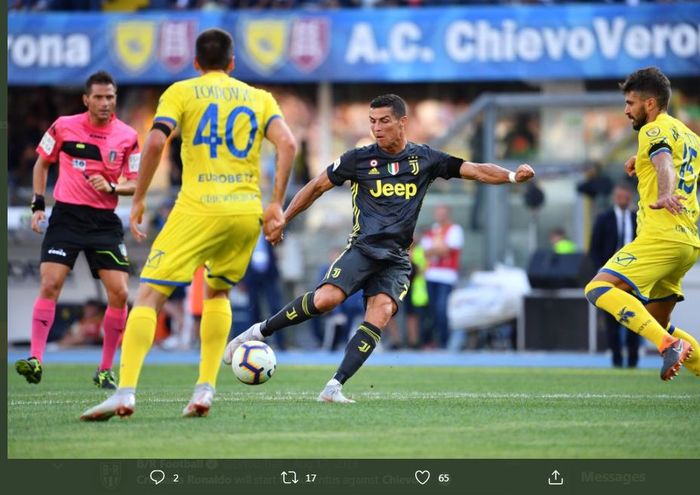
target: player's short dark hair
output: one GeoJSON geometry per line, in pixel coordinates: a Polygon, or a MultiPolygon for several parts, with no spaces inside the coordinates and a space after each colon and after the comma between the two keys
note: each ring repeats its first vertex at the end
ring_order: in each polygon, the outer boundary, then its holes
{"type": "Polygon", "coordinates": [[[217,28],[213,28],[204,31],[197,36],[196,45],[196,60],[202,70],[226,70],[233,55],[233,37],[227,32],[217,28]]]}
{"type": "Polygon", "coordinates": [[[114,88],[116,93],[117,85],[113,77],[107,72],[103,70],[101,70],[94,73],[89,76],[85,83],[84,91],[88,96],[91,92],[93,84],[100,84],[107,85],[111,84],[114,88]]]}
{"type": "Polygon", "coordinates": [[[375,98],[370,102],[370,108],[379,108],[390,107],[394,115],[398,118],[403,117],[407,115],[407,104],[400,96],[393,94],[385,94],[387,95],[382,95],[375,98]]]}
{"type": "Polygon", "coordinates": [[[636,71],[628,76],[624,82],[619,85],[624,94],[633,91],[643,94],[647,98],[651,97],[655,98],[660,109],[663,110],[667,109],[671,94],[671,84],[668,78],[656,67],[648,67],[636,71]]]}

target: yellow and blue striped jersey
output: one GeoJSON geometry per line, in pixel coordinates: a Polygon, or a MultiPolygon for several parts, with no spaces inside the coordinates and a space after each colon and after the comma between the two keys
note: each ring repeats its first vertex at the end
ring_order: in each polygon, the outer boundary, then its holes
{"type": "Polygon", "coordinates": [[[175,207],[194,214],[220,215],[241,214],[262,214],[262,205],[259,184],[259,165],[261,144],[271,120],[282,116],[278,104],[269,92],[250,86],[222,72],[208,72],[201,76],[173,83],[161,96],[154,121],[167,122],[181,129],[182,146],[181,155],[183,164],[182,185],[175,207]]]}
{"type": "Polygon", "coordinates": [[[637,220],[637,236],[676,241],[700,247],[698,232],[699,205],[697,196],[700,143],[698,136],[680,121],[662,112],[655,120],[644,125],[639,132],[637,153],[635,167],[639,182],[638,187],[640,199],[637,220]],[[679,215],[673,215],[667,209],[653,210],[648,206],[658,201],[658,186],[656,170],[651,160],[658,153],[668,153],[672,155],[675,171],[675,189],[673,193],[684,197],[683,210],[679,215]]]}

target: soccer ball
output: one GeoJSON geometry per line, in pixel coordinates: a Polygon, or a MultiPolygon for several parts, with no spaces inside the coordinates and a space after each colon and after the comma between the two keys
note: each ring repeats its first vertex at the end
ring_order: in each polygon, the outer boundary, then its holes
{"type": "Polygon", "coordinates": [[[264,383],[270,379],[276,369],[276,358],[272,349],[266,343],[259,341],[247,341],[238,347],[233,355],[231,366],[235,375],[241,382],[251,385],[256,385],[264,383]]]}

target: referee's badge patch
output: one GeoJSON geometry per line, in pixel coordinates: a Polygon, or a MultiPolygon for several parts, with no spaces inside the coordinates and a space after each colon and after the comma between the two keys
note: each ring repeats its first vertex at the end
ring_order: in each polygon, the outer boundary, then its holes
{"type": "Polygon", "coordinates": [[[140,159],[140,153],[135,153],[129,156],[128,165],[128,169],[130,173],[135,173],[139,171],[140,159]]]}
{"type": "Polygon", "coordinates": [[[115,160],[116,162],[117,155],[117,151],[113,150],[112,149],[109,153],[108,157],[110,164],[114,164],[115,160]]]}
{"type": "Polygon", "coordinates": [[[46,132],[43,136],[39,144],[39,146],[47,155],[51,155],[56,143],[55,138],[46,132]]]}

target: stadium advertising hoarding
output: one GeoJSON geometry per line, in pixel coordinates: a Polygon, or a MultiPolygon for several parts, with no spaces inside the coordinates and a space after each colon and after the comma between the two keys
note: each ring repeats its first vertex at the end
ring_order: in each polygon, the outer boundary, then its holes
{"type": "Polygon", "coordinates": [[[236,40],[236,76],[252,82],[283,82],[472,81],[518,79],[587,79],[621,77],[644,65],[657,65],[671,77],[700,75],[700,4],[665,4],[634,6],[577,5],[556,7],[469,7],[406,9],[258,12],[157,12],[141,14],[9,13],[8,74],[10,85],[75,84],[99,68],[112,72],[120,83],[164,83],[196,75],[192,65],[194,39],[200,30],[218,26],[233,33],[236,40]]]}

